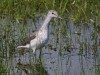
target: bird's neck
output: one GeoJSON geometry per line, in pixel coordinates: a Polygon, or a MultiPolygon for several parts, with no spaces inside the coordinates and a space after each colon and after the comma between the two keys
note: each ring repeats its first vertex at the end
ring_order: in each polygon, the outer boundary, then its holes
{"type": "Polygon", "coordinates": [[[41,26],[42,29],[47,28],[48,28],[48,23],[49,23],[51,19],[50,15],[49,17],[48,15],[43,23],[42,28],[41,26]]]}

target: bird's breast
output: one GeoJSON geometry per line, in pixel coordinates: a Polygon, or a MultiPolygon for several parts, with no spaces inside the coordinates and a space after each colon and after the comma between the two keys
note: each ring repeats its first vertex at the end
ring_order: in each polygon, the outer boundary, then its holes
{"type": "Polygon", "coordinates": [[[47,43],[47,42],[49,38],[49,34],[48,30],[43,30],[39,31],[39,35],[38,33],[39,39],[42,41],[40,42],[46,43],[47,43]]]}
{"type": "Polygon", "coordinates": [[[44,31],[39,31],[39,33],[38,33],[36,38],[34,38],[36,39],[31,42],[36,42],[32,45],[37,47],[35,48],[37,49],[42,47],[48,42],[49,38],[48,31],[46,30],[42,30],[44,31]],[[36,43],[36,44],[35,45],[35,43],[36,43]]]}

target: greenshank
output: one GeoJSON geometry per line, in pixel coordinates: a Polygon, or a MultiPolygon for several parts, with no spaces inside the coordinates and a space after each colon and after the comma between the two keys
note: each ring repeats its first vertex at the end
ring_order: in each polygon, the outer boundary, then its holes
{"type": "Polygon", "coordinates": [[[50,10],[47,15],[44,22],[43,23],[43,24],[39,30],[35,32],[34,32],[30,35],[31,36],[26,39],[24,40],[26,41],[22,42],[22,45],[17,47],[18,48],[31,48],[33,51],[34,54],[35,50],[39,49],[45,46],[46,42],[47,43],[49,39],[49,24],[48,24],[52,18],[58,18],[63,19],[59,16],[58,16],[57,12],[54,10],[50,10]]]}

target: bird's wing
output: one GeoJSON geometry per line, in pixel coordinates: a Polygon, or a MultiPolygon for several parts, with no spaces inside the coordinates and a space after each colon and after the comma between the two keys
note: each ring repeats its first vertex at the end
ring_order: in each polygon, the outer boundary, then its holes
{"type": "Polygon", "coordinates": [[[32,33],[29,37],[25,37],[24,40],[21,41],[21,45],[25,45],[30,43],[30,41],[36,37],[37,32],[32,33]]]}

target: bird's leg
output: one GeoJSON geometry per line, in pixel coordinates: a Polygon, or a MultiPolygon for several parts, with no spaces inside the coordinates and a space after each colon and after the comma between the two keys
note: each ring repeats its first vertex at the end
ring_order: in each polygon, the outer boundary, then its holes
{"type": "Polygon", "coordinates": [[[39,57],[40,63],[41,61],[42,49],[40,51],[39,57]]]}
{"type": "Polygon", "coordinates": [[[35,48],[33,48],[33,53],[35,53],[35,48]]]}
{"type": "Polygon", "coordinates": [[[34,48],[36,47],[32,48],[33,52],[33,62],[36,63],[36,56],[35,52],[36,48],[34,48]]]}
{"type": "Polygon", "coordinates": [[[30,48],[30,45],[28,44],[24,46],[19,46],[16,48],[30,48]]]}

